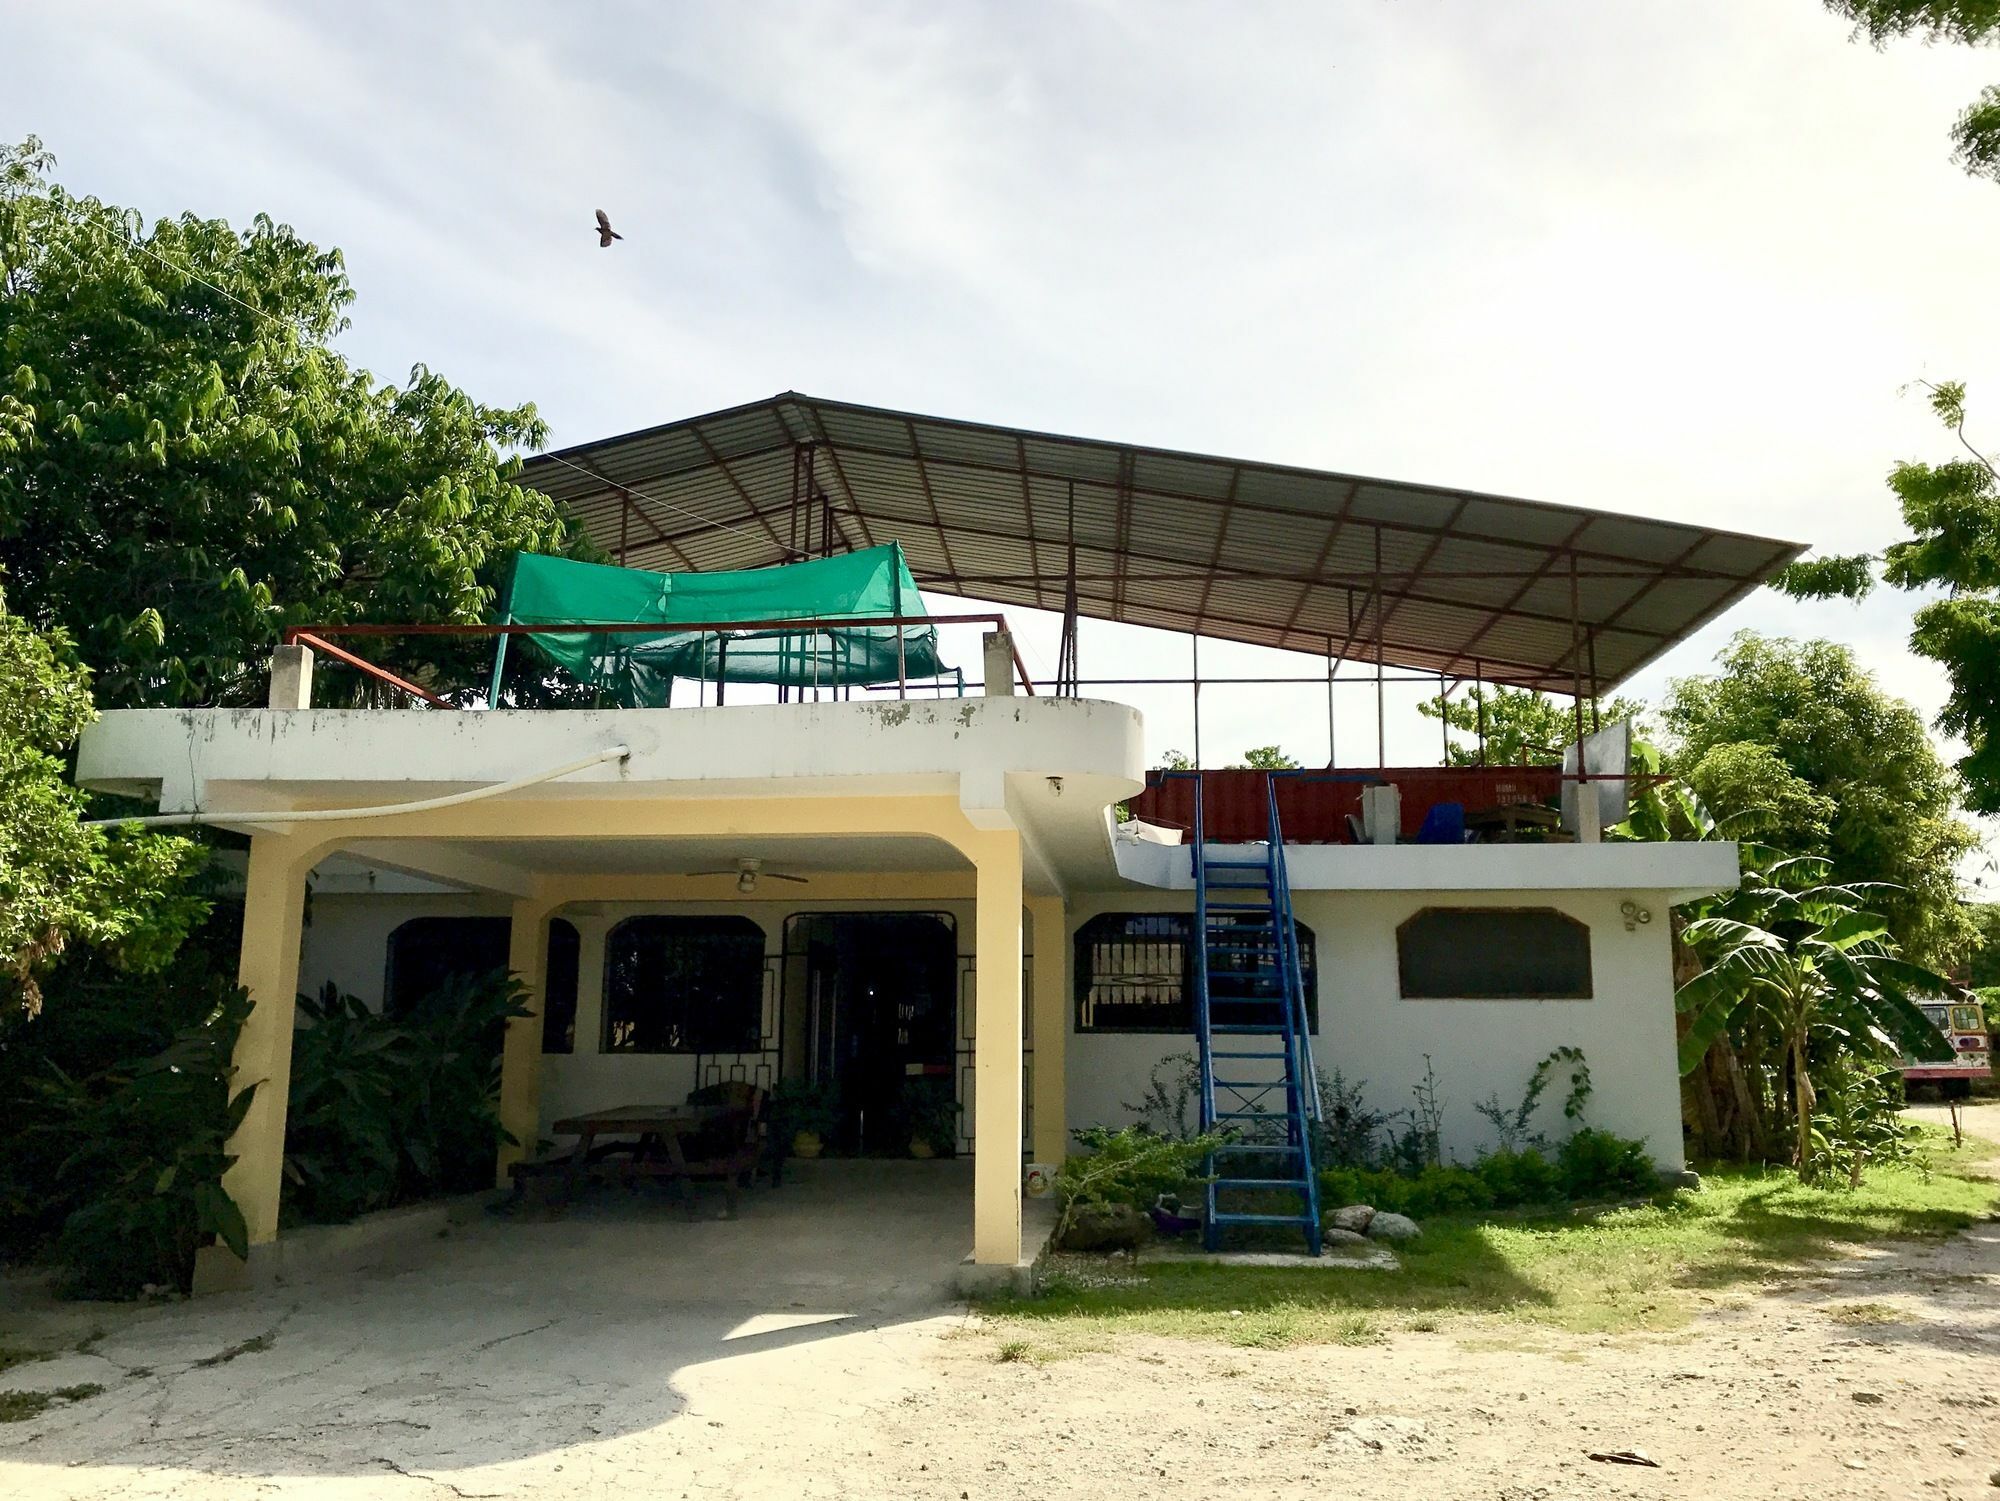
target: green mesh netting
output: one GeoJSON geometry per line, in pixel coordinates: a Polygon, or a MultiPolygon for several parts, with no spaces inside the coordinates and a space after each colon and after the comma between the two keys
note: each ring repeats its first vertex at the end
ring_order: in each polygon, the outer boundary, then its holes
{"type": "Polygon", "coordinates": [[[670,704],[673,679],[761,683],[825,689],[950,675],[938,657],[935,627],[903,627],[900,638],[896,626],[696,633],[672,629],[677,624],[873,616],[920,616],[926,613],[898,543],[832,557],[763,569],[701,573],[659,573],[530,554],[516,556],[501,623],[658,623],[660,631],[538,633],[520,638],[579,681],[599,688],[608,700],[627,707],[658,707],[670,704]]]}

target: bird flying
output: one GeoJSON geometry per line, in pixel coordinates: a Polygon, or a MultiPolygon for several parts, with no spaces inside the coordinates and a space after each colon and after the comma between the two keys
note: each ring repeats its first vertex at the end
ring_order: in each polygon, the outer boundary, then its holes
{"type": "Polygon", "coordinates": [[[595,216],[600,248],[608,248],[614,240],[622,240],[623,236],[612,229],[607,213],[600,208],[595,211],[595,216]]]}

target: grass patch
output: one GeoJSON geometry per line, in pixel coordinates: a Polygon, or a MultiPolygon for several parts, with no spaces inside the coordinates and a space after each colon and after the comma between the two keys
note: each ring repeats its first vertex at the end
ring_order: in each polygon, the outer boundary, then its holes
{"type": "Polygon", "coordinates": [[[1861,1326],[1878,1326],[1905,1322],[1905,1316],[1897,1309],[1879,1302],[1860,1302],[1851,1304],[1831,1305],[1822,1310],[1828,1318],[1839,1323],[1861,1326]]]}
{"type": "Polygon", "coordinates": [[[193,1362],[195,1368],[209,1368],[225,1364],[243,1356],[267,1351],[273,1347],[273,1337],[269,1334],[263,1334],[245,1340],[235,1345],[193,1362]]]}
{"type": "Polygon", "coordinates": [[[75,1403],[101,1394],[104,1389],[99,1383],[85,1383],[47,1391],[0,1391],[0,1423],[25,1421],[40,1415],[58,1402],[75,1403]]]}
{"type": "Polygon", "coordinates": [[[1859,1189],[1802,1187],[1787,1171],[1723,1167],[1706,1174],[1702,1192],[1679,1192],[1643,1207],[1444,1216],[1428,1221],[1422,1238],[1398,1246],[1402,1272],[1235,1267],[1195,1262],[1141,1265],[1130,1286],[1059,1285],[1035,1299],[1001,1298],[986,1305],[1008,1334],[1106,1339],[1125,1332],[1191,1338],[1250,1348],[1274,1348],[1303,1343],[1373,1343],[1385,1325],[1439,1330],[1462,1320],[1484,1320],[1591,1333],[1666,1330],[1686,1324],[1702,1296],[1724,1299],[1790,1278],[1848,1246],[1953,1234],[2000,1209],[2000,1184],[1964,1175],[1981,1154],[1935,1150],[1930,1172],[1907,1166],[1877,1167],[1859,1189]]]}
{"type": "Polygon", "coordinates": [[[53,1352],[14,1347],[0,1346],[0,1372],[22,1365],[53,1358],[53,1352]]]}

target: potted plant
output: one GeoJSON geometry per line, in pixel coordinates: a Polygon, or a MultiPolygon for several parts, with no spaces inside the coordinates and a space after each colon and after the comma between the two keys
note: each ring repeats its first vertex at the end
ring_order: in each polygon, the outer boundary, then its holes
{"type": "Polygon", "coordinates": [[[947,1084],[929,1080],[913,1083],[906,1088],[903,1107],[909,1133],[909,1152],[912,1157],[924,1159],[954,1155],[956,1148],[961,1108],[947,1084]]]}
{"type": "Polygon", "coordinates": [[[779,1083],[773,1093],[771,1110],[772,1128],[780,1141],[789,1141],[791,1156],[808,1159],[817,1158],[824,1150],[825,1138],[834,1128],[838,1119],[831,1091],[825,1086],[808,1080],[784,1080],[779,1083]]]}

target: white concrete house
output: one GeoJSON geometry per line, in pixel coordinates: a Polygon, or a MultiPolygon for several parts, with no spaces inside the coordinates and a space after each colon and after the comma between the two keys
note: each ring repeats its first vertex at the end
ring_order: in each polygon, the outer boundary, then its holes
{"type": "MultiPolygon", "coordinates": [[[[1700,626],[1797,555],[1792,544],[1609,513],[896,414],[789,395],[532,460],[527,478],[570,506],[603,550],[630,567],[682,573],[764,567],[899,542],[918,585],[1067,617],[1061,682],[1027,684],[997,623],[965,696],[788,687],[786,702],[569,710],[312,708],[313,645],[281,653],[270,708],[109,712],[85,733],[78,779],[249,835],[243,977],[258,1005],[238,1051],[244,1077],[269,1080],[236,1142],[231,1188],[256,1246],[276,1236],[294,993],[327,983],[380,1005],[452,964],[506,962],[530,984],[540,1015],[510,1028],[504,1052],[503,1115],[525,1144],[568,1114],[634,1100],[681,1100],[697,1083],[812,1079],[829,1086],[842,1141],[884,1149],[899,1091],[915,1078],[950,1091],[974,1162],[969,1240],[976,1262],[1016,1263],[1023,1162],[1060,1160],[1074,1127],[1125,1119],[1161,1059],[1194,1049],[1193,865],[1183,838],[1188,789],[1149,785],[1138,711],[1074,665],[1079,614],[1309,653],[1332,717],[1378,727],[1391,675],[1562,691],[1588,702],[1700,626]]],[[[1732,846],[1605,843],[1596,837],[1602,777],[1541,842],[1507,842],[1522,808],[1553,800],[1558,773],[1500,768],[1345,768],[1280,792],[1318,1066],[1367,1081],[1371,1104],[1406,1104],[1427,1057],[1445,1098],[1444,1149],[1467,1160],[1491,1143],[1473,1102],[1517,1099],[1537,1061],[1560,1045],[1590,1062],[1593,1123],[1646,1142],[1668,1168],[1682,1165],[1667,913],[1738,878],[1732,846]]],[[[1207,781],[1210,859],[1261,860],[1261,776],[1225,772],[1207,781]]]]}

